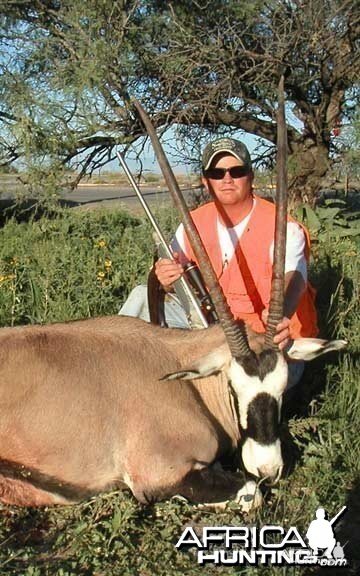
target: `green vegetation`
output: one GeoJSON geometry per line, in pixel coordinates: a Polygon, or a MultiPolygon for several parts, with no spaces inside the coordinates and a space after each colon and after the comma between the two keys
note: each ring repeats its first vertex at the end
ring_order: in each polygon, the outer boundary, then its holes
{"type": "MultiPolygon", "coordinates": [[[[13,219],[0,231],[1,256],[0,267],[0,324],[7,325],[61,321],[105,314],[117,313],[120,304],[125,300],[130,289],[138,282],[145,281],[152,257],[152,246],[150,225],[145,220],[141,220],[120,211],[79,211],[67,209],[59,212],[55,217],[41,219],[19,224],[13,219]]],[[[171,227],[171,214],[163,225],[165,229],[171,227]]]]}
{"type": "Polygon", "coordinates": [[[300,204],[294,211],[294,215],[298,221],[304,222],[313,237],[318,238],[323,241],[330,237],[337,238],[343,238],[360,235],[360,211],[355,209],[343,198],[324,199],[322,205],[313,208],[307,204],[300,204]]]}
{"type": "MultiPolygon", "coordinates": [[[[337,336],[349,340],[347,352],[313,362],[307,367],[302,388],[296,391],[295,402],[285,405],[290,431],[288,452],[292,455],[293,469],[266,497],[266,503],[261,511],[244,519],[233,505],[220,512],[199,509],[177,499],[147,507],[139,506],[128,492],[108,493],[76,506],[34,510],[2,506],[0,510],[0,574],[18,576],[91,576],[164,576],[218,574],[285,574],[280,568],[249,568],[198,566],[192,551],[178,552],[174,546],[184,527],[190,525],[211,526],[275,523],[305,531],[318,505],[324,506],[332,517],[345,503],[348,507],[340,536],[342,543],[350,540],[345,550],[347,556],[360,561],[360,505],[359,494],[360,472],[360,392],[356,362],[360,342],[358,249],[357,236],[339,238],[319,235],[314,246],[311,276],[319,291],[318,298],[323,336],[337,336]]],[[[131,287],[145,279],[152,257],[151,231],[147,222],[122,212],[63,210],[56,214],[20,224],[11,220],[0,231],[0,325],[14,325],[26,323],[62,321],[82,317],[116,313],[131,287]]],[[[175,214],[162,211],[159,215],[163,229],[169,231],[175,227],[175,214]]],[[[305,568],[289,569],[288,574],[308,574],[305,568]]],[[[342,574],[333,568],[331,574],[342,574]]]]}

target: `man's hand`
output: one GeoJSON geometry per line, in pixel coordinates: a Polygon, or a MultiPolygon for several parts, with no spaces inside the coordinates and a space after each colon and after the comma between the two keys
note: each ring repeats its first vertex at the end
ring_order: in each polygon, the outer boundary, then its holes
{"type": "Polygon", "coordinates": [[[290,321],[288,317],[284,317],[282,321],[277,325],[276,330],[276,334],[274,337],[274,343],[278,344],[280,350],[284,350],[290,342],[290,331],[289,329],[290,325],[290,321]]]}
{"type": "MultiPolygon", "coordinates": [[[[278,344],[281,351],[286,348],[290,342],[290,318],[284,317],[282,321],[277,325],[276,329],[276,333],[274,337],[274,343],[278,344]]],[[[264,310],[262,313],[262,321],[266,326],[268,315],[268,310],[264,310]]]]}
{"type": "Polygon", "coordinates": [[[178,257],[178,253],[174,253],[174,260],[164,258],[160,258],[155,264],[155,273],[160,283],[163,287],[165,291],[170,290],[174,282],[179,279],[183,272],[183,268],[176,260],[178,257]]]}

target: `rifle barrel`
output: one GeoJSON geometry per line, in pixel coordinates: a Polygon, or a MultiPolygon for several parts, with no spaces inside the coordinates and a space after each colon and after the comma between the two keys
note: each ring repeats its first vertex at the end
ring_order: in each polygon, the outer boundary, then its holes
{"type": "MultiPolygon", "coordinates": [[[[173,254],[165,239],[151,210],[144,198],[131,172],[128,167],[123,155],[118,150],[116,153],[120,163],[142,206],[148,218],[158,237],[165,255],[170,259],[174,259],[173,254]]],[[[189,285],[185,278],[182,275],[175,284],[175,288],[178,281],[182,290],[192,305],[204,328],[208,328],[208,323],[200,306],[189,285]]]]}

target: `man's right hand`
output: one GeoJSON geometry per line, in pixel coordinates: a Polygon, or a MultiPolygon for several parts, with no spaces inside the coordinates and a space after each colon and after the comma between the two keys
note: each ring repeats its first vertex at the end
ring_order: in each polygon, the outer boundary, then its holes
{"type": "Polygon", "coordinates": [[[174,260],[164,258],[160,258],[155,264],[155,273],[160,283],[166,291],[170,290],[174,282],[179,279],[183,272],[183,268],[176,260],[178,257],[178,253],[174,253],[174,260]]]}

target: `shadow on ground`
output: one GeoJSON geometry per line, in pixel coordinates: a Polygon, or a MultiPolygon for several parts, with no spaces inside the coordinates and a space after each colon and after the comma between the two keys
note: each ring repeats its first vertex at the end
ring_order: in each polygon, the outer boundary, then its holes
{"type": "MultiPolygon", "coordinates": [[[[5,225],[7,221],[13,218],[18,222],[26,222],[32,219],[38,219],[45,215],[49,216],[54,211],[56,206],[49,207],[38,201],[37,200],[29,199],[25,201],[15,201],[11,199],[0,199],[0,227],[5,225]]],[[[81,206],[82,202],[76,202],[68,200],[59,199],[57,202],[59,207],[74,207],[81,206]]]]}

